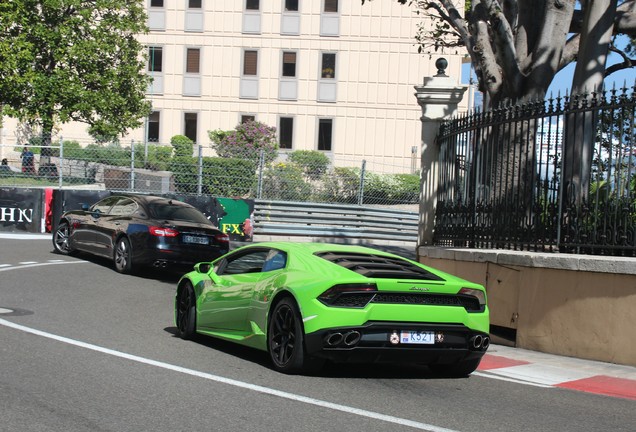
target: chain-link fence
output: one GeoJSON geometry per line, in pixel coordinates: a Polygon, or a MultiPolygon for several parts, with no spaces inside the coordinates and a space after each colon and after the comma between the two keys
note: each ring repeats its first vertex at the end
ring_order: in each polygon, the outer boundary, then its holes
{"type": "Polygon", "coordinates": [[[141,143],[117,144],[89,144],[59,139],[53,142],[50,147],[35,145],[26,147],[0,146],[4,160],[0,175],[0,187],[31,187],[90,188],[153,194],[174,193],[262,199],[271,200],[403,206],[413,210],[419,199],[420,180],[412,165],[402,167],[388,166],[359,159],[332,158],[324,152],[300,150],[294,151],[256,151],[224,157],[204,156],[204,147],[195,145],[168,145],[141,143]]]}

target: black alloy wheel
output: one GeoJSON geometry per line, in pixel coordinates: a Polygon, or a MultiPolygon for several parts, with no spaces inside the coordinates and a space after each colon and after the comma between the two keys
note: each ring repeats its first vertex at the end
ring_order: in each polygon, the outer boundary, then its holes
{"type": "Polygon", "coordinates": [[[58,226],[53,236],[53,243],[55,251],[61,254],[66,255],[71,255],[74,251],[70,246],[70,225],[66,222],[61,222],[58,226]]]}
{"type": "Polygon", "coordinates": [[[325,363],[321,360],[312,358],[305,353],[304,344],[304,332],[301,317],[297,306],[293,299],[289,298],[285,298],[276,304],[270,315],[270,319],[268,327],[268,350],[273,363],[274,369],[283,373],[291,374],[316,371],[325,363]]]}
{"type": "Polygon", "coordinates": [[[196,319],[196,301],[193,288],[190,282],[186,282],[179,292],[177,297],[176,308],[176,315],[177,335],[181,338],[187,340],[192,338],[195,333],[196,319]]]}
{"type": "Polygon", "coordinates": [[[119,273],[128,274],[132,273],[132,263],[131,248],[129,240],[125,237],[122,237],[117,241],[114,253],[114,260],[115,268],[119,273]]]}

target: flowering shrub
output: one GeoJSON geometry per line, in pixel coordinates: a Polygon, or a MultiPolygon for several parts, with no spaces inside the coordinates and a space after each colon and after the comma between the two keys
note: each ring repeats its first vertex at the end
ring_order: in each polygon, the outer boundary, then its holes
{"type": "Polygon", "coordinates": [[[265,161],[270,162],[276,158],[278,145],[276,135],[276,128],[268,126],[258,121],[249,121],[238,125],[235,129],[230,131],[213,130],[208,132],[210,138],[212,142],[212,147],[216,152],[219,157],[234,158],[241,158],[253,160],[258,160],[262,149],[264,153],[265,161]]]}

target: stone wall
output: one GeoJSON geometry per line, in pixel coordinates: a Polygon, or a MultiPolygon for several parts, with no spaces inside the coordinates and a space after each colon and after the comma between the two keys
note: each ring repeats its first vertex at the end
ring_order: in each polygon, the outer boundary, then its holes
{"type": "Polygon", "coordinates": [[[524,252],[501,250],[482,250],[454,249],[420,246],[417,251],[419,261],[471,281],[483,284],[487,290],[492,329],[512,336],[511,344],[519,347],[543,352],[614,363],[636,366],[636,338],[633,330],[636,324],[636,259],[630,258],[524,252]]]}

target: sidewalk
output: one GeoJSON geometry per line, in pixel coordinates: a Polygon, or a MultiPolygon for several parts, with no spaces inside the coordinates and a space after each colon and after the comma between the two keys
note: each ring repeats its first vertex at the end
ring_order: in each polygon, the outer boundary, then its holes
{"type": "Polygon", "coordinates": [[[627,399],[636,400],[636,367],[612,364],[542,353],[523,349],[499,345],[491,345],[478,368],[477,375],[543,387],[555,387],[627,399]]]}

